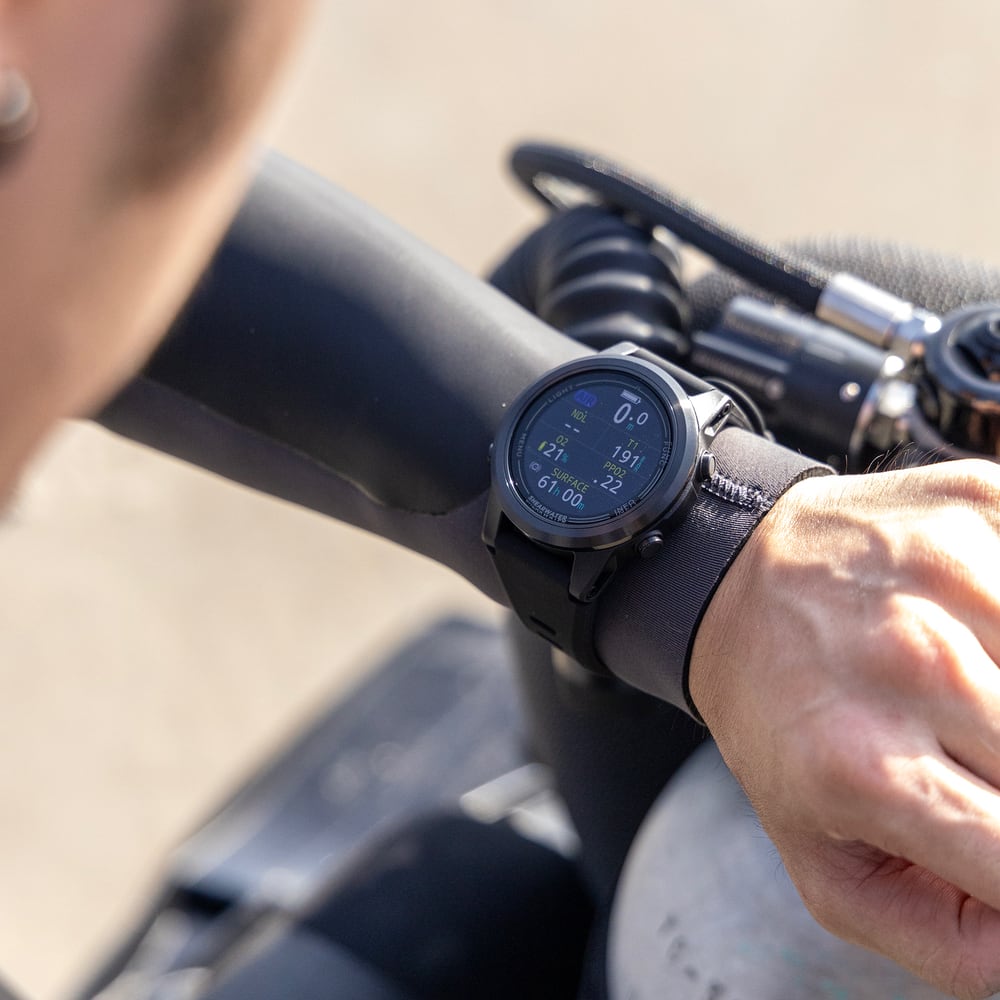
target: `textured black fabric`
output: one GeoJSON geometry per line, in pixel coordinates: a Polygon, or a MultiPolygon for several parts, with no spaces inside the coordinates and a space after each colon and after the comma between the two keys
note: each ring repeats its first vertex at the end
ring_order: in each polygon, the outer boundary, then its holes
{"type": "Polygon", "coordinates": [[[601,599],[595,630],[598,655],[612,672],[634,686],[697,715],[686,688],[687,667],[697,628],[715,589],[754,528],[784,491],[805,477],[833,473],[827,467],[738,428],[722,430],[712,447],[717,461],[716,475],[698,487],[698,500],[681,522],[665,536],[665,545],[653,559],[632,561],[619,572],[601,599]]]}
{"type": "MultiPolygon", "coordinates": [[[[843,271],[854,274],[935,313],[945,313],[968,304],[1000,300],[1000,272],[984,264],[916,248],[857,238],[841,237],[797,241],[790,245],[803,255],[819,262],[832,271],[843,271]]],[[[750,294],[760,298],[769,298],[766,294],[727,271],[717,269],[692,285],[690,289],[694,329],[708,329],[714,324],[723,308],[735,294],[750,294]]]]}

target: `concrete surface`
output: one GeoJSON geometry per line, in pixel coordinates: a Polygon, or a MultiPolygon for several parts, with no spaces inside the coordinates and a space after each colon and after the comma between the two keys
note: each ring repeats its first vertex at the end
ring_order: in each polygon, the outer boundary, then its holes
{"type": "MultiPolygon", "coordinates": [[[[844,231],[893,238],[1000,262],[996,193],[1000,185],[1000,133],[996,127],[995,39],[1000,37],[1000,7],[982,0],[804,3],[800,0],[614,3],[596,0],[424,1],[322,2],[274,134],[277,145],[357,193],[471,269],[479,270],[515,238],[536,212],[504,176],[504,152],[520,137],[562,139],[615,154],[765,238],[844,231]]],[[[117,936],[152,885],[168,848],[272,745],[363,669],[370,657],[445,608],[492,612],[460,579],[382,542],[218,481],[80,424],[60,431],[30,476],[0,542],[0,968],[32,998],[59,997],[117,936]]]]}

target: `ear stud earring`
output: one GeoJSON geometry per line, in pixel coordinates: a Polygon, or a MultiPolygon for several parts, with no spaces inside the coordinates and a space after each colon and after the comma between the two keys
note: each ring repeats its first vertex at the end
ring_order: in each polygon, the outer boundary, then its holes
{"type": "Polygon", "coordinates": [[[4,66],[0,71],[0,160],[11,154],[14,150],[32,131],[37,121],[37,109],[31,88],[24,76],[18,70],[4,66]]]}

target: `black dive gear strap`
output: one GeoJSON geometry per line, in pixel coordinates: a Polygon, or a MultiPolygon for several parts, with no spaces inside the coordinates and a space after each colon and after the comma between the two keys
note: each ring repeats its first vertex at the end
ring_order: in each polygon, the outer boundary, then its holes
{"type": "Polygon", "coordinates": [[[827,466],[787,450],[752,432],[744,414],[719,390],[647,351],[625,345],[563,366],[536,382],[514,403],[493,447],[493,488],[483,534],[512,607],[526,626],[594,672],[615,675],[698,716],[687,689],[687,670],[698,624],[719,582],[752,531],[782,493],[802,477],[833,472],[827,466]],[[630,363],[643,378],[654,368],[664,377],[665,394],[633,392],[629,382],[613,378],[630,363]],[[655,634],[656,664],[630,652],[634,634],[655,634]],[[693,400],[694,420],[666,413],[664,433],[647,430],[657,424],[655,405],[684,409],[693,400]],[[621,474],[609,484],[625,494],[626,504],[608,508],[607,470],[621,474]],[[645,414],[645,439],[634,423],[645,414]],[[638,481],[656,464],[651,483],[638,481]]]}

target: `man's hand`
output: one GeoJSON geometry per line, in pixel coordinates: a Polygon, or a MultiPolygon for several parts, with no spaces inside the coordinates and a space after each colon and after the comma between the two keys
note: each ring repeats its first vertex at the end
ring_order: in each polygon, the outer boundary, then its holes
{"type": "Polygon", "coordinates": [[[789,490],[755,532],[714,596],[697,637],[690,674],[691,694],[735,776],[741,781],[813,917],[837,935],[886,954],[937,987],[962,998],[985,997],[1000,988],[1000,468],[982,462],[957,462],[917,470],[858,477],[808,479],[789,490]]]}

